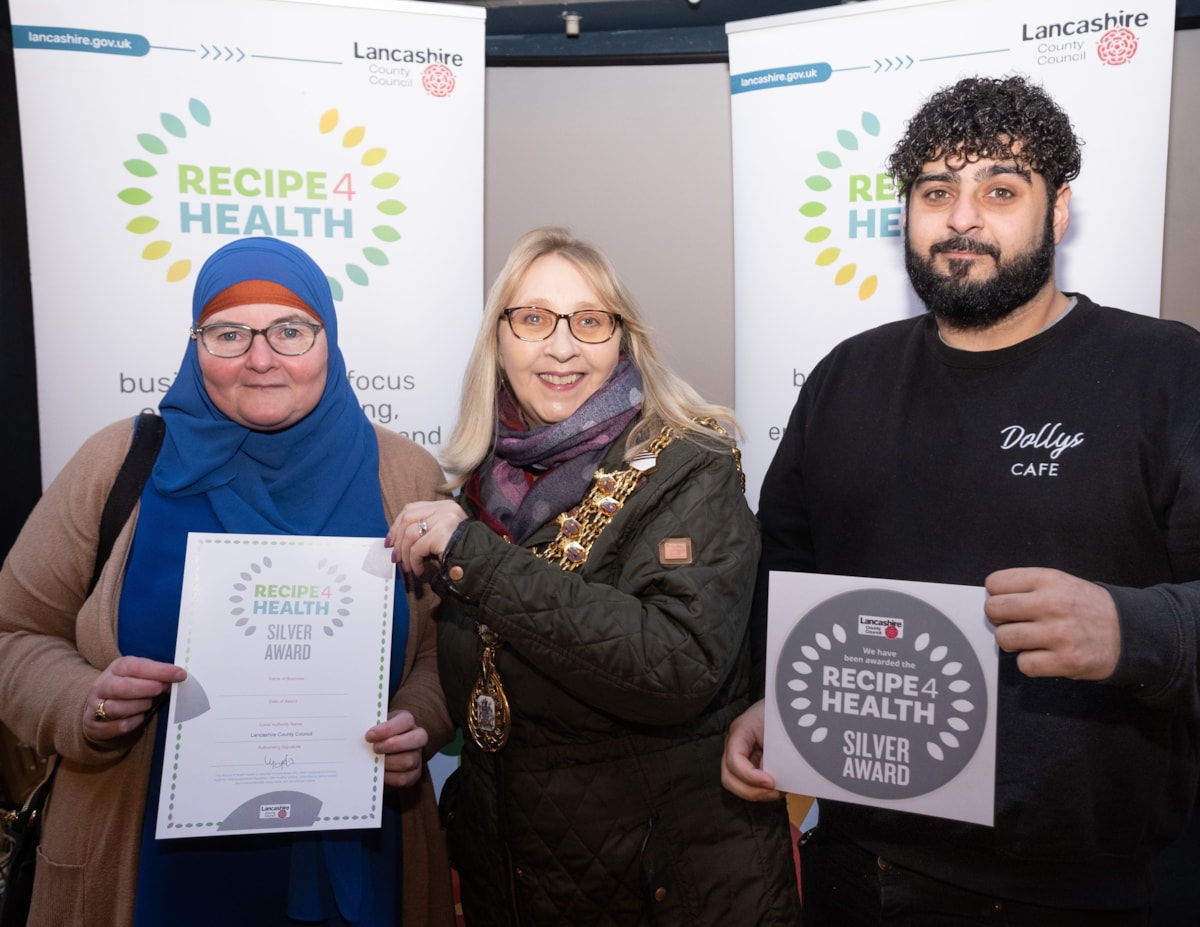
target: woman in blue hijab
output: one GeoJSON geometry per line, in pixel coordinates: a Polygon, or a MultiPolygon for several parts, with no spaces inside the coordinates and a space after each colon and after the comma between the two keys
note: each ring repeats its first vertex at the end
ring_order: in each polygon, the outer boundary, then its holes
{"type": "Polygon", "coordinates": [[[109,427],[90,439],[44,494],[0,572],[0,719],[43,754],[61,757],[45,819],[29,924],[147,925],[276,924],[452,924],[449,874],[425,761],[452,733],[437,678],[431,612],[436,599],[418,583],[397,584],[389,719],[364,733],[385,760],[385,783],[392,787],[381,829],[154,840],[166,734],[166,712],[154,711],[185,672],[173,664],[187,534],[193,532],[382,537],[404,503],[439,498],[443,475],[430,454],[407,439],[369,423],[348,383],[329,286],[323,272],[302,249],[275,239],[250,237],[215,251],[198,273],[193,300],[191,336],[176,380],[160,404],[166,432],[152,472],[92,594],[88,594],[101,508],[133,435],[128,420],[109,427]]]}

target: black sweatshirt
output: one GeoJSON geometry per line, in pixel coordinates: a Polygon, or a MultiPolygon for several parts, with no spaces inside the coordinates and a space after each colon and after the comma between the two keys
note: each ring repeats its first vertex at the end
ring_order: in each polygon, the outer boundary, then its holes
{"type": "Polygon", "coordinates": [[[888,324],[849,339],[830,352],[806,381],[761,490],[762,558],[755,620],[765,622],[767,570],[786,570],[975,585],[996,569],[1049,566],[1105,585],[1116,598],[1123,651],[1115,674],[1103,683],[1025,677],[1011,655],[1000,655],[995,828],[822,800],[821,822],[896,863],[958,885],[1014,900],[1061,907],[1130,908],[1149,902],[1149,860],[1181,831],[1193,806],[1200,766],[1200,696],[1197,673],[1200,582],[1200,333],[1187,326],[1102,307],[1079,295],[1075,307],[1050,328],[1015,346],[985,353],[956,350],[943,343],[930,316],[888,324]]]}

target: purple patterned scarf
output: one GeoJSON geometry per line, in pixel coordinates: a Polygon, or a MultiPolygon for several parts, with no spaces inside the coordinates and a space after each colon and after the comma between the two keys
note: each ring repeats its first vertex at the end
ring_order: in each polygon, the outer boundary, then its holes
{"type": "Polygon", "coordinates": [[[530,430],[524,429],[516,401],[506,389],[499,395],[499,418],[496,443],[491,455],[479,467],[481,504],[507,529],[517,543],[522,543],[555,516],[576,506],[581,500],[607,450],[642,409],[642,376],[627,357],[622,356],[611,377],[566,420],[530,430]]]}

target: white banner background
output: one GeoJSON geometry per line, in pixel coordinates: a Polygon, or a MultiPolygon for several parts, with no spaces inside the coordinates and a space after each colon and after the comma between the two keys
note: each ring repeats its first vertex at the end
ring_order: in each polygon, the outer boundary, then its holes
{"type": "MultiPolygon", "coordinates": [[[[1063,289],[1084,292],[1099,302],[1147,314],[1159,313],[1174,10],[1172,0],[1146,0],[1109,11],[1085,0],[873,0],[867,3],[728,24],[733,132],[737,412],[748,433],[744,449],[748,499],[756,507],[759,488],[805,376],[834,345],[858,331],[923,311],[904,274],[900,205],[883,165],[909,118],[931,92],[964,76],[1021,73],[1046,87],[1067,112],[1085,143],[1082,175],[1072,185],[1071,228],[1058,253],[1058,284],[1063,289]]],[[[867,373],[887,378],[887,369],[867,373]]]]}
{"type": "Polygon", "coordinates": [[[268,233],[304,247],[332,279],[349,377],[371,418],[438,451],[455,419],[461,378],[481,305],[483,190],[484,12],[459,6],[394,0],[174,0],[168,4],[151,0],[10,0],[29,225],[43,475],[47,483],[88,435],[109,422],[154,407],[174,377],[186,343],[195,274],[210,252],[239,236],[268,233]]]}

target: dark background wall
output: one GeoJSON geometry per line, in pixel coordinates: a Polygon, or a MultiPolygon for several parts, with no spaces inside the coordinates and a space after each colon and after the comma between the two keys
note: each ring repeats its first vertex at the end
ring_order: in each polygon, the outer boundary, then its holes
{"type": "Polygon", "coordinates": [[[41,491],[36,381],[24,189],[18,126],[11,28],[5,3],[0,31],[0,126],[4,126],[0,147],[0,183],[3,189],[3,203],[0,207],[0,428],[3,464],[0,473],[0,555],[6,554],[41,491]]]}

